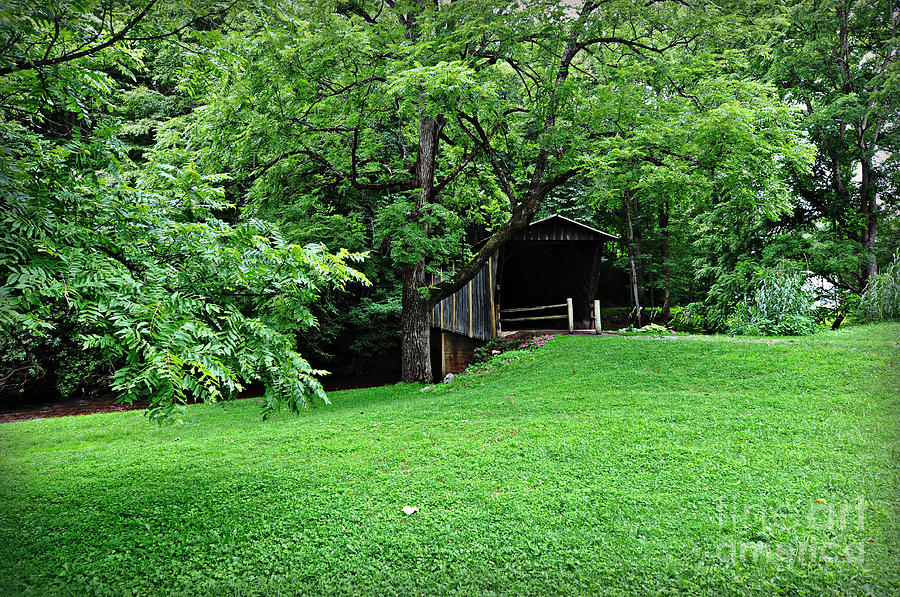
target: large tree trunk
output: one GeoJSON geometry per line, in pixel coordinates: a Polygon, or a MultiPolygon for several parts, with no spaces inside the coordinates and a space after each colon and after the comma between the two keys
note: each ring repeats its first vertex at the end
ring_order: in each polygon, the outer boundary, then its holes
{"type": "Polygon", "coordinates": [[[414,264],[403,264],[401,273],[402,283],[402,372],[401,379],[405,382],[429,382],[433,381],[430,354],[430,307],[426,299],[421,296],[419,288],[426,285],[424,261],[414,264]]]}
{"type": "MultiPolygon", "coordinates": [[[[402,271],[403,296],[402,301],[402,380],[408,382],[431,382],[429,311],[434,304],[452,294],[466,284],[501,245],[529,222],[543,200],[554,188],[572,178],[577,171],[572,169],[545,180],[552,152],[545,147],[538,152],[533,173],[524,198],[518,201],[511,186],[506,187],[512,208],[510,219],[491,236],[469,262],[457,268],[454,277],[435,284],[422,298],[419,288],[425,285],[424,262],[404,265],[402,271]]],[[[441,130],[446,122],[444,116],[434,118],[421,114],[419,124],[419,140],[416,182],[421,191],[416,203],[418,215],[435,199],[435,164],[441,130]]],[[[555,89],[559,88],[568,77],[571,62],[581,48],[577,42],[577,33],[573,33],[564,49],[556,79],[555,89]]],[[[548,130],[555,125],[559,100],[555,94],[545,121],[548,130]]],[[[586,2],[581,11],[579,21],[586,19],[597,6],[592,2],[586,2]]],[[[408,15],[405,22],[411,40],[416,41],[414,17],[408,15]]],[[[481,128],[476,127],[488,152],[489,141],[481,128]]],[[[493,169],[500,167],[496,160],[491,160],[493,169]]],[[[505,180],[502,174],[498,172],[498,179],[505,180]]]]}
{"type": "Polygon", "coordinates": [[[872,170],[871,159],[865,157],[861,162],[861,174],[860,195],[861,209],[866,222],[863,231],[863,243],[868,259],[863,269],[862,276],[862,287],[865,288],[868,284],[869,279],[877,273],[877,265],[875,251],[875,244],[877,233],[878,220],[877,215],[877,206],[874,193],[871,187],[872,170]]]}
{"type": "MultiPolygon", "coordinates": [[[[429,383],[433,381],[431,372],[429,311],[432,303],[420,293],[420,289],[426,285],[424,260],[415,263],[402,265],[401,279],[402,285],[402,304],[401,379],[405,382],[420,382],[429,383]]],[[[440,133],[445,123],[443,115],[438,117],[422,116],[419,122],[418,158],[416,169],[416,182],[420,191],[416,200],[416,209],[413,217],[417,218],[422,226],[424,235],[428,236],[428,228],[423,213],[433,201],[434,187],[435,163],[440,133]]],[[[419,98],[424,102],[424,96],[419,98]]]]}
{"type": "Polygon", "coordinates": [[[640,300],[638,271],[636,263],[636,254],[634,229],[632,219],[632,193],[629,189],[623,196],[623,202],[625,210],[628,242],[628,252],[630,271],[630,282],[632,298],[636,315],[636,321],[637,327],[643,327],[644,323],[643,311],[640,300]]]}
{"type": "Polygon", "coordinates": [[[663,325],[671,319],[670,304],[670,277],[669,254],[669,203],[667,199],[661,207],[659,214],[659,226],[661,234],[661,246],[660,251],[662,264],[663,286],[663,301],[661,317],[663,325]]]}

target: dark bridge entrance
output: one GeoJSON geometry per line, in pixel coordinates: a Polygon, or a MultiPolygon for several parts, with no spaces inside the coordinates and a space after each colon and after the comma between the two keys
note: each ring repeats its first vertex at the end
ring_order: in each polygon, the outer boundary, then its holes
{"type": "Polygon", "coordinates": [[[506,331],[533,329],[554,330],[568,330],[571,324],[574,329],[595,329],[594,308],[605,243],[619,239],[612,235],[561,216],[555,215],[532,223],[503,245],[467,285],[434,307],[432,346],[434,372],[455,372],[467,359],[474,347],[506,331]]]}
{"type": "Polygon", "coordinates": [[[558,306],[567,304],[567,299],[572,299],[575,329],[593,328],[593,302],[597,293],[597,284],[602,253],[602,243],[587,241],[560,242],[556,241],[533,242],[525,241],[511,241],[504,246],[500,259],[500,284],[498,295],[500,307],[501,327],[503,331],[538,328],[545,329],[569,329],[566,309],[558,306]],[[526,312],[520,309],[541,307],[549,307],[526,312]],[[528,319],[543,317],[553,317],[555,313],[556,319],[528,319]]]}

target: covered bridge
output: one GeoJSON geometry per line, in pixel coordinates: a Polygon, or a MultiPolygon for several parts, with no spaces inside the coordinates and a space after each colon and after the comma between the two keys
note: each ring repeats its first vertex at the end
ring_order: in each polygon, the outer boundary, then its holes
{"type": "MultiPolygon", "coordinates": [[[[532,223],[503,244],[475,276],[461,289],[435,306],[432,315],[432,369],[437,373],[460,372],[470,360],[475,347],[504,332],[525,329],[562,330],[601,329],[596,301],[601,264],[606,242],[618,240],[615,236],[559,215],[554,215],[532,223]]],[[[442,278],[439,274],[432,277],[431,284],[442,278]]]]}

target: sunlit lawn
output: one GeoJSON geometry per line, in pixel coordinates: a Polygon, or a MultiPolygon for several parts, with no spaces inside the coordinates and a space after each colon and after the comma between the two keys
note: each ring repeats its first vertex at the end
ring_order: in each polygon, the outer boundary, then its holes
{"type": "Polygon", "coordinates": [[[0,585],[2,593],[141,594],[508,594],[805,593],[896,594],[900,589],[900,347],[900,323],[853,328],[802,339],[734,339],[723,337],[558,337],[541,349],[423,392],[417,384],[332,393],[333,404],[296,417],[285,412],[263,422],[254,400],[189,407],[183,424],[160,429],[135,411],[0,425],[0,585]],[[421,508],[410,517],[400,512],[404,504],[421,508]]]}

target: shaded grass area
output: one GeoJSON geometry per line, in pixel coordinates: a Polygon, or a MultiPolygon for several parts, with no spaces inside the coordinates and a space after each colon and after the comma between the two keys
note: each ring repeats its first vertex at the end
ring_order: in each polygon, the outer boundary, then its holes
{"type": "Polygon", "coordinates": [[[333,404],[299,416],[283,414],[263,423],[254,400],[189,407],[184,425],[160,429],[133,412],[0,424],[0,592],[8,594],[534,594],[661,594],[688,593],[895,594],[900,588],[900,429],[900,323],[850,328],[809,338],[776,340],[712,337],[558,337],[536,352],[500,355],[482,372],[424,392],[415,384],[332,393],[333,404]],[[422,509],[409,518],[400,512],[405,504],[422,509]]]}

